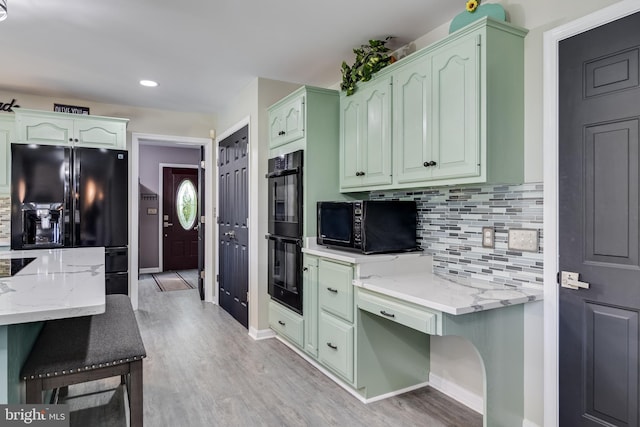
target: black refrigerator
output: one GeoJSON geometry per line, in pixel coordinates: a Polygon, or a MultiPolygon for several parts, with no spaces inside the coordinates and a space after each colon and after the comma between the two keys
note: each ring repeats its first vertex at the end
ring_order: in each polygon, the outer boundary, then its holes
{"type": "Polygon", "coordinates": [[[59,146],[24,144],[11,144],[11,248],[15,250],[84,247],[105,247],[106,293],[128,293],[128,159],[126,151],[95,148],[74,148],[59,146]]]}

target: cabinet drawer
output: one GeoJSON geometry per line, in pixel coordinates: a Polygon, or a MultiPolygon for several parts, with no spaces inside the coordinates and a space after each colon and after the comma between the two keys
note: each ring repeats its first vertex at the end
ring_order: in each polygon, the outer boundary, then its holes
{"type": "Polygon", "coordinates": [[[401,301],[388,299],[384,296],[380,296],[358,289],[357,298],[357,308],[371,313],[427,334],[436,335],[440,335],[438,326],[440,313],[423,308],[416,308],[403,303],[401,301]]]}
{"type": "Polygon", "coordinates": [[[318,289],[320,308],[336,315],[348,321],[353,322],[353,266],[338,263],[322,259],[319,261],[318,276],[318,289]]]}
{"type": "Polygon", "coordinates": [[[354,379],[354,326],[337,318],[325,312],[321,311],[320,315],[319,340],[319,358],[322,363],[352,383],[354,379]]]}
{"type": "Polygon", "coordinates": [[[304,342],[304,322],[302,317],[281,306],[275,302],[271,301],[269,305],[269,322],[272,329],[298,346],[303,348],[304,342]]]}

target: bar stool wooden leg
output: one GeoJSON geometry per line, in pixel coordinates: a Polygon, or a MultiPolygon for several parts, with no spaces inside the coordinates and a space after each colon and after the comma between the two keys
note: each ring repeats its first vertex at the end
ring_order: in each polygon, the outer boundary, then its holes
{"type": "Polygon", "coordinates": [[[130,427],[143,427],[143,373],[142,360],[137,360],[139,361],[130,362],[129,387],[129,399],[131,420],[130,427]]]}
{"type": "Polygon", "coordinates": [[[43,384],[42,379],[34,379],[26,381],[26,403],[35,404],[42,404],[42,398],[43,384]]]}

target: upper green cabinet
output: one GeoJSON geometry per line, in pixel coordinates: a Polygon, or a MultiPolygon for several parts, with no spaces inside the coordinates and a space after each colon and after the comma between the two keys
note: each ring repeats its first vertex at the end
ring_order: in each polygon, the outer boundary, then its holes
{"type": "Polygon", "coordinates": [[[391,184],[392,180],[391,169],[391,117],[392,87],[390,78],[382,78],[369,85],[364,85],[353,95],[348,97],[343,94],[341,98],[340,143],[340,186],[342,190],[353,188],[354,191],[362,187],[391,184]]]}
{"type": "Polygon", "coordinates": [[[60,113],[21,109],[15,112],[17,135],[17,142],[56,145],[61,145],[118,149],[126,149],[126,128],[128,120],[108,117],[75,115],[60,113]]]}
{"type": "Polygon", "coordinates": [[[303,93],[291,98],[288,98],[281,104],[269,111],[269,147],[274,148],[304,137],[304,115],[305,111],[304,107],[305,99],[303,93]]]}
{"type": "MultiPolygon", "coordinates": [[[[524,179],[524,71],[523,40],[527,30],[488,18],[482,18],[439,41],[386,68],[369,82],[361,84],[357,92],[351,97],[341,96],[341,139],[342,191],[381,190],[476,183],[521,183],[524,179]],[[394,132],[383,142],[390,148],[387,155],[388,161],[394,160],[389,183],[357,181],[350,176],[354,162],[351,146],[363,139],[362,123],[356,124],[355,106],[360,102],[357,98],[388,82],[390,78],[392,82],[393,107],[390,114],[394,132]]],[[[371,117],[361,110],[360,120],[371,117]]],[[[379,151],[375,149],[369,157],[377,158],[379,151]]]]}
{"type": "Polygon", "coordinates": [[[0,155],[2,156],[0,162],[0,195],[10,195],[11,173],[10,165],[11,163],[11,142],[15,140],[15,122],[13,114],[0,114],[0,155]]]}

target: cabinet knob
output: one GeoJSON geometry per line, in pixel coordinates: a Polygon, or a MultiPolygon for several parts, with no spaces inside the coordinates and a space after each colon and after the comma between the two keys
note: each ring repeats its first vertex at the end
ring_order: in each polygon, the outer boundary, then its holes
{"type": "Polygon", "coordinates": [[[307,269],[309,268],[305,267],[303,268],[303,272],[305,272],[309,270],[307,269]]]}
{"type": "Polygon", "coordinates": [[[281,131],[277,134],[281,136],[284,135],[285,135],[285,131],[281,131]]]}
{"type": "Polygon", "coordinates": [[[430,165],[428,164],[430,163],[425,161],[423,164],[424,167],[429,167],[430,165]]]}
{"type": "Polygon", "coordinates": [[[429,166],[435,166],[438,164],[434,161],[430,161],[429,164],[429,166]]]}
{"type": "Polygon", "coordinates": [[[69,142],[73,142],[73,138],[69,138],[69,142]]]}
{"type": "Polygon", "coordinates": [[[364,176],[365,174],[365,172],[363,171],[359,171],[354,175],[359,176],[364,176]]]}

